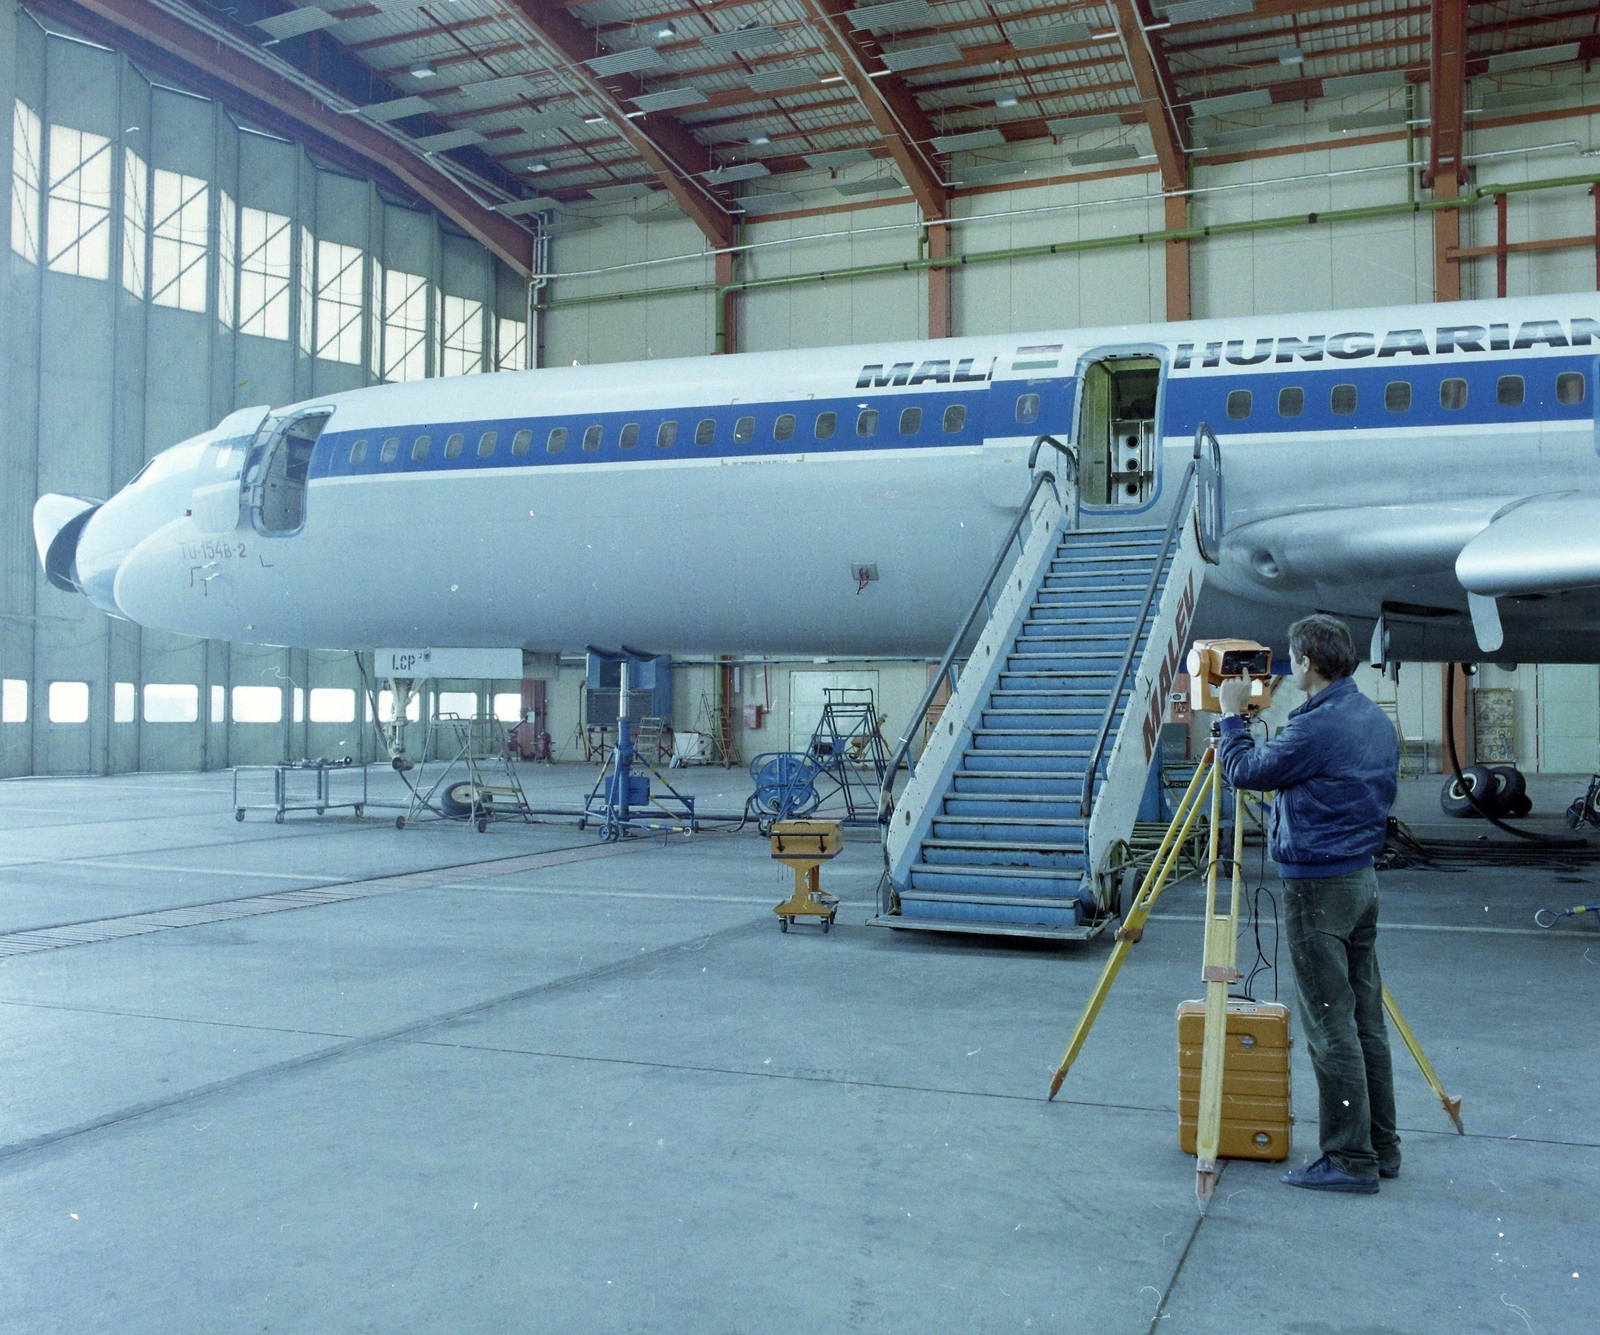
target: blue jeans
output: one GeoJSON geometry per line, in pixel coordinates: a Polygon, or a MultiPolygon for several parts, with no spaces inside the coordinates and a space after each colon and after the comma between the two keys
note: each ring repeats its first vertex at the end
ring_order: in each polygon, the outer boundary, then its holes
{"type": "Polygon", "coordinates": [[[1379,893],[1374,870],[1367,868],[1357,872],[1314,879],[1286,878],[1286,927],[1298,992],[1301,1021],[1319,1087],[1319,1126],[1321,1149],[1341,1171],[1360,1177],[1375,1177],[1380,1167],[1399,1167],[1400,1142],[1396,1129],[1393,1074],[1382,1000],[1382,983],[1375,947],[1379,893]]]}

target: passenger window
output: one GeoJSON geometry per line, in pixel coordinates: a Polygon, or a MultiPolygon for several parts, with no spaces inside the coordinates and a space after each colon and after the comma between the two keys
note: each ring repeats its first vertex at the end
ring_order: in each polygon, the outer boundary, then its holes
{"type": "Polygon", "coordinates": [[[477,448],[477,455],[481,458],[489,457],[494,454],[497,443],[497,432],[490,431],[481,433],[477,448]]]}
{"type": "Polygon", "coordinates": [[[568,431],[567,427],[556,427],[551,430],[547,439],[547,453],[557,453],[563,450],[567,441],[568,431]]]}
{"type": "Polygon", "coordinates": [[[675,443],[678,426],[676,421],[664,421],[659,426],[656,439],[657,448],[669,448],[675,443]]]}
{"type": "Polygon", "coordinates": [[[1384,399],[1385,409],[1390,412],[1404,412],[1410,409],[1412,401],[1412,387],[1410,382],[1390,382],[1385,386],[1384,399]]]}
{"type": "Polygon", "coordinates": [[[461,455],[464,443],[464,433],[452,433],[447,439],[443,456],[448,459],[455,459],[461,455]]]}
{"type": "Polygon", "coordinates": [[[747,444],[754,440],[756,420],[753,416],[741,416],[736,422],[734,432],[734,443],[739,444],[747,444]]]}
{"type": "Polygon", "coordinates": [[[530,451],[533,432],[529,429],[523,429],[515,433],[513,440],[511,453],[516,456],[526,455],[530,451]]]}
{"type": "Polygon", "coordinates": [[[1231,420],[1245,420],[1251,415],[1252,407],[1252,391],[1240,389],[1229,392],[1226,402],[1226,415],[1231,420]]]}
{"type": "Polygon", "coordinates": [[[1496,391],[1498,405],[1504,407],[1517,407],[1523,404],[1525,396],[1525,382],[1521,375],[1507,375],[1498,377],[1496,391]]]}
{"type": "Polygon", "coordinates": [[[582,449],[587,452],[598,451],[602,445],[603,429],[601,425],[595,424],[585,429],[582,444],[582,449]]]}
{"type": "Polygon", "coordinates": [[[1304,407],[1304,390],[1300,387],[1286,387],[1280,390],[1278,398],[1278,410],[1281,417],[1297,417],[1303,413],[1304,407]]]}
{"type": "Polygon", "coordinates": [[[1583,402],[1585,395],[1585,378],[1582,373],[1574,372],[1558,374],[1556,381],[1556,397],[1559,404],[1570,406],[1583,402]]]}
{"type": "Polygon", "coordinates": [[[814,428],[814,437],[818,440],[825,440],[833,437],[837,428],[837,413],[829,411],[818,415],[814,428]]]}
{"type": "Polygon", "coordinates": [[[942,420],[943,430],[947,433],[953,433],[961,431],[964,427],[966,418],[966,409],[964,405],[956,404],[948,406],[944,411],[942,420]]]}
{"type": "Polygon", "coordinates": [[[909,407],[902,410],[899,420],[899,434],[904,435],[916,435],[921,429],[922,409],[918,407],[909,407]]]}
{"type": "Polygon", "coordinates": [[[714,442],[716,427],[716,420],[707,418],[700,420],[697,424],[694,439],[695,445],[700,446],[708,445],[714,442]]]}
{"type": "Polygon", "coordinates": [[[857,437],[870,437],[874,435],[877,429],[879,417],[878,409],[866,409],[859,412],[856,428],[857,437]]]}
{"type": "Polygon", "coordinates": [[[380,463],[393,463],[397,457],[399,444],[399,437],[390,437],[384,439],[380,449],[380,463]]]}
{"type": "Polygon", "coordinates": [[[1021,424],[1031,424],[1037,420],[1040,410],[1040,396],[1036,393],[1028,393],[1018,397],[1015,407],[1015,420],[1021,424]]]}
{"type": "Polygon", "coordinates": [[[638,423],[629,423],[624,425],[621,431],[618,444],[620,449],[632,449],[636,447],[640,433],[640,427],[638,423]]]}
{"type": "Polygon", "coordinates": [[[1358,401],[1357,388],[1352,384],[1340,384],[1333,387],[1330,394],[1330,408],[1333,413],[1341,415],[1353,414],[1356,410],[1358,401]]]}
{"type": "Polygon", "coordinates": [[[774,423],[773,436],[774,441],[788,441],[794,437],[796,426],[796,418],[794,414],[781,414],[774,423]]]}
{"type": "Polygon", "coordinates": [[[354,442],[350,449],[349,462],[351,466],[358,466],[363,464],[368,451],[368,441],[365,437],[354,442]]]}
{"type": "Polygon", "coordinates": [[[414,442],[411,453],[412,461],[422,462],[426,459],[431,448],[431,435],[420,435],[414,442]]]}
{"type": "Polygon", "coordinates": [[[1441,409],[1453,411],[1464,408],[1468,400],[1468,385],[1464,379],[1450,378],[1441,382],[1439,396],[1441,409]]]}

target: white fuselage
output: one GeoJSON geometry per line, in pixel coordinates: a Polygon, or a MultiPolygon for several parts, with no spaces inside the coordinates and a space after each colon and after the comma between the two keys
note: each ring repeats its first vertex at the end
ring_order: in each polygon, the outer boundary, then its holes
{"type": "MultiPolygon", "coordinates": [[[[1083,383],[1091,365],[1118,356],[1160,366],[1147,479],[1108,505],[1104,488],[1081,507],[1086,527],[1165,517],[1202,420],[1222,445],[1227,534],[1222,564],[1207,583],[1199,629],[1263,635],[1315,608],[1371,620],[1388,603],[1406,655],[1472,656],[1456,554],[1505,507],[1528,496],[1600,495],[1595,419],[1600,296],[1584,295],[566,368],[380,386],[231,418],[217,431],[171,449],[81,526],[73,580],[103,609],[146,625],[217,639],[312,647],[459,646],[558,650],[626,643],[666,652],[937,654],[965,614],[1029,484],[1028,448],[1045,431],[1087,452],[1108,448],[1087,437],[1083,383]],[[283,430],[318,415],[299,464],[284,464],[283,430]],[[875,433],[857,434],[861,414],[877,411],[875,433]],[[819,440],[818,417],[832,413],[834,432],[819,440]]],[[[1583,593],[1507,608],[1507,658],[1536,638],[1543,658],[1592,658],[1593,602],[1583,593]]],[[[1048,446],[1036,466],[1062,471],[1048,446]]]]}

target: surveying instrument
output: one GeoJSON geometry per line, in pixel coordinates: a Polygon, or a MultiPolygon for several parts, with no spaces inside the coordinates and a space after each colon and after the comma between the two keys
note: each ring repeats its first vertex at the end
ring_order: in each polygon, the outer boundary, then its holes
{"type": "MultiPolygon", "coordinates": [[[[1235,789],[1229,902],[1226,913],[1216,911],[1223,780],[1217,757],[1220,722],[1212,723],[1211,740],[1159,846],[1150,869],[1115,935],[1115,944],[1054,1073],[1048,1097],[1053,1100],[1082,1048],[1131,947],[1139,941],[1155,903],[1167,886],[1203,809],[1207,812],[1206,900],[1202,974],[1205,1012],[1196,1134],[1196,1198],[1204,1212],[1218,1181],[1230,986],[1238,982],[1237,943],[1243,888],[1244,795],[1235,789]]],[[[1245,713],[1251,718],[1267,707],[1279,678],[1272,675],[1270,649],[1247,640],[1197,641],[1188,656],[1193,708],[1221,713],[1216,691],[1224,679],[1249,676],[1253,693],[1245,713]]],[[[1459,1099],[1449,1097],[1385,983],[1382,992],[1385,1012],[1457,1130],[1464,1135],[1459,1099]]]]}

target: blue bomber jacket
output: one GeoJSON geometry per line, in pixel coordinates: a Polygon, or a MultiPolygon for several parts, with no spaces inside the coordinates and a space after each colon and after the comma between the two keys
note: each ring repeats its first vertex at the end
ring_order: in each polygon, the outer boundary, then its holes
{"type": "Polygon", "coordinates": [[[1224,777],[1236,789],[1276,792],[1269,825],[1269,852],[1285,878],[1316,878],[1348,873],[1368,866],[1385,841],[1387,818],[1397,793],[1398,743],[1395,725],[1347,676],[1333,682],[1290,713],[1286,724],[1272,741],[1257,746],[1243,717],[1222,719],[1219,758],[1224,777]]]}

